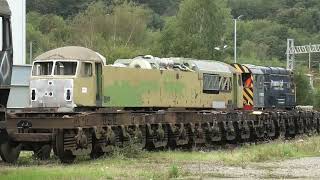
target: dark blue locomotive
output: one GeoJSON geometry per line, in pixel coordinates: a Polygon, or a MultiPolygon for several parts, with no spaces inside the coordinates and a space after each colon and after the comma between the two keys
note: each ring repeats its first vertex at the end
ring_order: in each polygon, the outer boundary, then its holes
{"type": "Polygon", "coordinates": [[[283,68],[275,67],[268,67],[258,66],[247,64],[243,65],[237,64],[232,65],[242,73],[244,88],[244,105],[245,107],[249,105],[253,109],[268,109],[273,108],[288,109],[293,109],[296,105],[296,97],[294,80],[292,71],[287,70],[283,68]],[[247,104],[247,98],[252,98],[253,104],[247,104]],[[252,81],[252,87],[248,87],[247,83],[250,78],[252,81]],[[251,90],[253,92],[250,94],[251,90]]]}

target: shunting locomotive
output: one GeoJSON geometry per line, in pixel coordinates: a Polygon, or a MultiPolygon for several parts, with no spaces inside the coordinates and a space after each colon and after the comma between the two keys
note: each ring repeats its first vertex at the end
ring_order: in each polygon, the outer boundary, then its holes
{"type": "Polygon", "coordinates": [[[253,141],[265,138],[275,138],[319,131],[319,120],[318,113],[311,111],[293,110],[295,103],[295,89],[291,72],[278,68],[262,67],[250,65],[228,64],[223,62],[182,58],[158,58],[150,56],[142,56],[132,59],[120,59],[111,65],[106,65],[106,59],[98,53],[84,47],[63,47],[46,52],[35,59],[33,66],[30,84],[30,95],[31,107],[24,112],[13,113],[8,115],[7,129],[11,143],[2,145],[0,149],[7,155],[6,162],[15,162],[19,156],[20,150],[38,150],[40,158],[47,158],[52,147],[61,161],[67,163],[73,162],[76,156],[83,155],[90,155],[93,159],[109,152],[116,146],[125,146],[129,143],[133,142],[146,149],[185,147],[191,148],[196,145],[215,145],[215,144],[253,141]]]}

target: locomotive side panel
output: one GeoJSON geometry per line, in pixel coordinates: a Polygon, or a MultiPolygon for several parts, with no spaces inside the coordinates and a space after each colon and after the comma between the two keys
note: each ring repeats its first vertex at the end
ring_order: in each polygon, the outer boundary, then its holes
{"type": "MultiPolygon", "coordinates": [[[[6,0],[0,0],[0,121],[5,121],[5,108],[6,108],[9,95],[10,91],[11,78],[12,74],[13,58],[12,41],[11,32],[11,22],[10,18],[11,14],[8,4],[6,0]]],[[[4,124],[3,126],[1,122],[0,127],[1,128],[3,128],[4,124]]]]}
{"type": "MultiPolygon", "coordinates": [[[[103,106],[108,107],[176,107],[199,108],[225,108],[233,102],[233,98],[231,88],[226,91],[218,91],[210,93],[204,92],[203,79],[203,74],[194,72],[185,72],[165,70],[166,71],[158,70],[152,70],[128,68],[120,68],[107,66],[103,68],[103,106]]],[[[220,74],[219,76],[226,79],[229,78],[231,84],[232,80],[232,74],[220,74]]]]}
{"type": "Polygon", "coordinates": [[[13,56],[12,44],[11,35],[11,24],[10,17],[11,13],[8,5],[6,1],[2,0],[0,2],[0,57],[0,106],[4,106],[5,107],[7,103],[9,92],[10,92],[9,87],[11,83],[12,68],[13,62],[12,58],[13,56]]]}

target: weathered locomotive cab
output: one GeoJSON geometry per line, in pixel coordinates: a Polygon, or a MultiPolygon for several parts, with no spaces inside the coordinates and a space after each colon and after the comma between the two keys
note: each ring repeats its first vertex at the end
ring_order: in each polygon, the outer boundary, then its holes
{"type": "Polygon", "coordinates": [[[282,109],[286,108],[291,109],[295,106],[295,86],[293,80],[293,76],[292,72],[284,69],[285,68],[271,67],[266,67],[251,65],[243,65],[249,68],[252,73],[254,82],[254,89],[253,87],[254,95],[254,107],[259,109],[266,108],[278,108],[282,109]]]}
{"type": "Polygon", "coordinates": [[[288,109],[292,109],[295,105],[295,86],[293,80],[293,76],[292,72],[284,69],[285,68],[272,67],[268,67],[258,66],[247,64],[242,65],[238,64],[234,64],[232,65],[242,73],[243,89],[243,101],[245,109],[260,109],[271,108],[288,109]]]}
{"type": "Polygon", "coordinates": [[[260,69],[264,72],[265,82],[265,107],[268,108],[286,108],[290,109],[294,108],[296,100],[295,99],[295,86],[293,80],[293,76],[292,72],[287,70],[283,68],[273,67],[266,67],[260,69]]]}
{"type": "Polygon", "coordinates": [[[32,74],[30,84],[30,93],[31,107],[42,107],[59,108],[64,111],[71,110],[76,107],[97,107],[101,106],[100,96],[101,86],[101,70],[105,60],[101,55],[87,48],[70,46],[56,49],[47,52],[37,57],[33,64],[32,74]]]}

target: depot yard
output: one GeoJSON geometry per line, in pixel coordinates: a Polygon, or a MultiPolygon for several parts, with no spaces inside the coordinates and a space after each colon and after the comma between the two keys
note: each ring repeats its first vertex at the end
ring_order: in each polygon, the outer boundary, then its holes
{"type": "Polygon", "coordinates": [[[81,159],[77,159],[75,163],[71,165],[62,165],[56,157],[52,157],[47,161],[41,161],[33,158],[31,153],[27,152],[23,152],[20,159],[16,165],[9,165],[1,162],[0,167],[0,179],[83,179],[124,179],[128,178],[139,179],[157,179],[180,178],[189,178],[193,179],[204,178],[232,177],[237,178],[241,177],[270,178],[304,178],[309,177],[313,178],[320,177],[320,157],[320,141],[320,136],[312,137],[300,137],[293,140],[278,140],[274,142],[256,145],[244,145],[240,147],[236,147],[210,151],[208,152],[199,150],[191,152],[179,151],[144,152],[138,152],[130,150],[116,150],[113,155],[96,160],[90,160],[88,156],[81,159]],[[311,173],[300,173],[304,170],[308,170],[311,173]]]}

